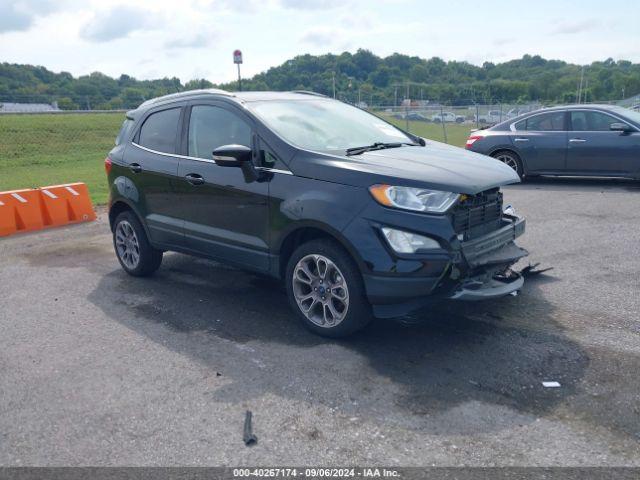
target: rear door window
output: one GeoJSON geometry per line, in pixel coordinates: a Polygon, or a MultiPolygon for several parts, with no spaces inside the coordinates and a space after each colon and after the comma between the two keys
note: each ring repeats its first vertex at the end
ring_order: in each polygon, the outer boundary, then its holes
{"type": "Polygon", "coordinates": [[[515,124],[516,130],[539,131],[561,131],[565,130],[564,124],[565,112],[551,112],[548,113],[532,116],[515,124]]]}
{"type": "Polygon", "coordinates": [[[138,143],[142,146],[159,152],[168,153],[176,153],[176,141],[181,109],[179,107],[152,113],[145,121],[141,128],[138,143]]]}

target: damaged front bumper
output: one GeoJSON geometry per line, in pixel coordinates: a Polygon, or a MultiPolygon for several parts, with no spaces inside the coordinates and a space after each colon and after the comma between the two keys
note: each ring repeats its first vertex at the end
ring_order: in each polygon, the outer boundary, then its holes
{"type": "MultiPolygon", "coordinates": [[[[385,276],[363,275],[366,290],[372,305],[374,315],[379,318],[392,318],[402,316],[444,299],[467,301],[483,300],[505,296],[522,288],[524,281],[524,277],[509,268],[529,253],[515,244],[515,239],[525,232],[525,219],[516,216],[504,214],[501,227],[480,237],[459,242],[454,251],[448,254],[449,261],[447,266],[438,277],[406,276],[385,276]]],[[[427,261],[436,257],[432,255],[427,261]]]]}
{"type": "Polygon", "coordinates": [[[462,242],[462,253],[470,268],[474,268],[486,265],[497,264],[511,261],[515,261],[529,254],[527,251],[515,245],[514,240],[524,233],[526,222],[524,218],[508,215],[504,215],[503,220],[504,225],[500,228],[488,234],[476,239],[462,242]]]}
{"type": "Polygon", "coordinates": [[[517,291],[524,285],[524,278],[519,274],[511,271],[510,267],[522,258],[528,255],[527,251],[514,243],[515,239],[525,231],[525,219],[516,216],[504,215],[504,226],[482,237],[462,243],[461,251],[468,268],[468,275],[458,285],[448,297],[454,300],[475,301],[501,297],[517,291]]]}

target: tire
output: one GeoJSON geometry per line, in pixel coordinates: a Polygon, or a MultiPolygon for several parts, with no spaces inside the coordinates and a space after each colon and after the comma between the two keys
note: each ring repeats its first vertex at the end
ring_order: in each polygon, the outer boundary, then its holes
{"type": "Polygon", "coordinates": [[[149,242],[145,231],[136,215],[130,211],[126,211],[119,214],[116,218],[113,228],[113,242],[116,255],[123,269],[129,274],[133,276],[142,277],[151,275],[160,267],[163,256],[163,252],[153,247],[149,242]]]}
{"type": "Polygon", "coordinates": [[[522,181],[524,178],[524,171],[522,162],[519,156],[514,152],[507,150],[504,150],[493,153],[491,156],[496,159],[501,161],[512,168],[522,181]]]}
{"type": "Polygon", "coordinates": [[[345,337],[365,327],[372,320],[371,307],[366,298],[363,282],[358,266],[346,250],[335,241],[328,239],[319,239],[303,244],[296,249],[288,261],[285,276],[286,287],[290,305],[298,317],[308,329],[322,336],[334,338],[345,337]]]}

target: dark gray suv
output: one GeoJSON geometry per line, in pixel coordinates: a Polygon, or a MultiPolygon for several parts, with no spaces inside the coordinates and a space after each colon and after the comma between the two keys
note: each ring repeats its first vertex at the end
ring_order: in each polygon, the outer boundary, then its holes
{"type": "Polygon", "coordinates": [[[513,171],[498,161],[453,147],[425,141],[355,107],[309,92],[226,92],[219,90],[182,92],[148,101],[128,114],[116,143],[105,161],[110,192],[109,215],[116,255],[126,273],[136,276],[150,275],[160,267],[165,250],[207,257],[284,280],[292,309],[313,332],[333,337],[349,334],[364,326],[373,315],[384,318],[403,315],[438,299],[481,300],[503,296],[522,288],[523,277],[509,268],[528,253],[513,241],[524,232],[525,220],[504,207],[500,186],[519,182],[513,171]]]}
{"type": "Polygon", "coordinates": [[[550,175],[597,176],[640,178],[640,113],[620,107],[605,105],[573,105],[539,110],[505,121],[490,128],[472,132],[466,143],[466,149],[497,158],[514,169],[521,178],[525,176],[550,175]]]}

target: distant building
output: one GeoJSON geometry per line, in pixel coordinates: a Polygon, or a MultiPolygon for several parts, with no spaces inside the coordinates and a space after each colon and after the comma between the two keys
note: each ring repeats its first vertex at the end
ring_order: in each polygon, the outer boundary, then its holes
{"type": "Polygon", "coordinates": [[[0,112],[22,112],[26,113],[33,112],[45,112],[60,111],[56,101],[52,104],[38,103],[22,103],[0,102],[0,112]]]}

